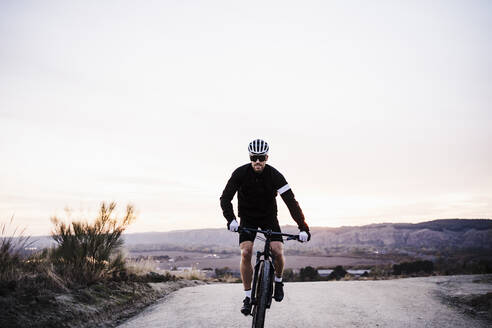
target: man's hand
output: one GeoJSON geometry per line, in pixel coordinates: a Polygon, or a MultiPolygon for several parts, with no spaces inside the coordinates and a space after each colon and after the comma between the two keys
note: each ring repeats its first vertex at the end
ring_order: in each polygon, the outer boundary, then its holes
{"type": "Polygon", "coordinates": [[[229,222],[227,226],[228,226],[228,229],[232,232],[237,232],[238,230],[239,225],[237,221],[236,220],[232,220],[234,221],[229,222]]]}
{"type": "Polygon", "coordinates": [[[304,242],[306,242],[310,240],[311,236],[311,234],[310,233],[305,231],[301,231],[299,234],[299,241],[304,242]]]}

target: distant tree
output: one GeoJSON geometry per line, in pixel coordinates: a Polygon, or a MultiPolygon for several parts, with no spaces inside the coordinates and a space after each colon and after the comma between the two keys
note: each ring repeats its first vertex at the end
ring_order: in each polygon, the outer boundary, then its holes
{"type": "Polygon", "coordinates": [[[230,273],[230,268],[226,266],[227,267],[220,268],[216,268],[215,271],[215,277],[218,278],[224,277],[226,275],[230,273]]]}
{"type": "Polygon", "coordinates": [[[300,280],[303,281],[312,281],[319,280],[319,275],[318,271],[314,268],[310,266],[306,266],[308,267],[302,268],[300,270],[300,280]]]}
{"type": "Polygon", "coordinates": [[[296,280],[295,274],[292,269],[285,269],[283,272],[283,280],[287,282],[291,282],[296,280]]]}
{"type": "Polygon", "coordinates": [[[402,271],[401,264],[397,264],[393,265],[393,274],[396,275],[401,275],[402,273],[402,271]]]}
{"type": "Polygon", "coordinates": [[[333,271],[332,271],[328,277],[328,279],[332,280],[333,279],[339,280],[344,277],[347,273],[347,271],[341,266],[336,266],[333,271]]]}
{"type": "Polygon", "coordinates": [[[403,262],[402,263],[393,265],[393,274],[396,275],[406,274],[423,273],[429,274],[433,272],[434,268],[434,263],[431,261],[424,260],[426,261],[403,262]]]}
{"type": "Polygon", "coordinates": [[[466,262],[463,263],[463,271],[467,273],[478,274],[485,274],[492,273],[492,261],[483,259],[479,260],[477,260],[473,259],[473,260],[466,262]]]}

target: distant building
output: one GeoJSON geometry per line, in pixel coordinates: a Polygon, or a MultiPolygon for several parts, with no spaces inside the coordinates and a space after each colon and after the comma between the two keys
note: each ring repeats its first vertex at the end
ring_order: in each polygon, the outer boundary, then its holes
{"type": "Polygon", "coordinates": [[[210,268],[204,268],[206,269],[202,269],[198,271],[201,272],[208,278],[210,278],[214,276],[215,274],[214,270],[210,268]]]}
{"type": "Polygon", "coordinates": [[[188,270],[188,272],[192,271],[192,267],[177,267],[177,271],[183,272],[187,272],[188,270]]]}
{"type": "Polygon", "coordinates": [[[333,271],[334,270],[326,269],[320,269],[318,270],[317,270],[319,275],[322,277],[326,277],[330,275],[333,271]]]}

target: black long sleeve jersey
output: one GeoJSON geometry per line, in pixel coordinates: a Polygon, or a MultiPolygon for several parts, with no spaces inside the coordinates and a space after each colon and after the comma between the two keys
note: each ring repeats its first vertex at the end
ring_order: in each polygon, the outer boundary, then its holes
{"type": "Polygon", "coordinates": [[[267,164],[261,173],[256,173],[249,163],[236,169],[229,180],[220,198],[220,202],[223,214],[229,223],[236,218],[234,214],[233,207],[231,202],[236,192],[238,192],[238,216],[242,218],[277,218],[277,209],[276,198],[278,192],[287,206],[292,217],[295,221],[301,231],[309,231],[309,228],[305,221],[303,213],[291,189],[283,175],[273,167],[267,164]]]}

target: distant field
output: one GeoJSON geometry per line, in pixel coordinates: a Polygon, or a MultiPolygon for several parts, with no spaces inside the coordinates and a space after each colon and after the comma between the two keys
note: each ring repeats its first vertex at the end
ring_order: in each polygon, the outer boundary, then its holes
{"type": "MultiPolygon", "coordinates": [[[[227,255],[217,254],[221,258],[206,257],[212,255],[195,252],[171,251],[154,251],[152,252],[131,252],[130,256],[135,257],[140,255],[145,256],[162,256],[166,255],[175,260],[174,262],[169,262],[159,263],[158,266],[161,269],[170,269],[174,266],[189,267],[194,266],[199,269],[208,268],[217,268],[228,267],[235,270],[239,270],[240,257],[239,252],[237,255],[225,254],[227,255]]],[[[365,265],[370,265],[390,263],[390,260],[378,260],[365,258],[349,257],[336,257],[308,256],[288,255],[286,258],[286,268],[297,269],[308,266],[318,267],[322,266],[331,267],[338,265],[346,266],[365,265]]]]}

